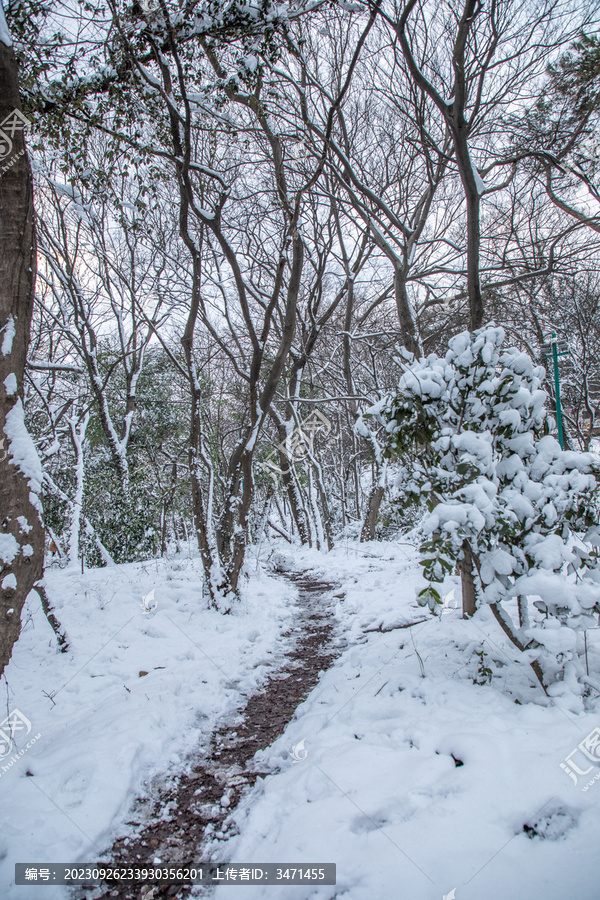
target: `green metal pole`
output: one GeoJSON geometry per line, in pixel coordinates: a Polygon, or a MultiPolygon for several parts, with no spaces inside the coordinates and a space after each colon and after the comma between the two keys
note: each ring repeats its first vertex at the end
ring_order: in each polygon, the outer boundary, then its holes
{"type": "Polygon", "coordinates": [[[555,394],[556,400],[556,414],[559,442],[561,447],[564,451],[562,419],[560,392],[560,387],[558,363],[557,336],[555,332],[552,335],[552,349],[554,368],[555,394]]]}

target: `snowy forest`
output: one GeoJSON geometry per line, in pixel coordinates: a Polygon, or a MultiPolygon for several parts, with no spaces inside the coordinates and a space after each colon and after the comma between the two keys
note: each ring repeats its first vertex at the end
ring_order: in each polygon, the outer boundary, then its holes
{"type": "Polygon", "coordinates": [[[600,2],[582,0],[0,0],[0,897],[9,900],[150,900],[195,897],[283,900],[599,900],[600,886],[600,590],[600,2]]]}

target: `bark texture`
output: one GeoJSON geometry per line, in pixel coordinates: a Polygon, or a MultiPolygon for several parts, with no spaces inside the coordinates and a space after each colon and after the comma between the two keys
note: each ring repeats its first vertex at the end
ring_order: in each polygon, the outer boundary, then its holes
{"type": "Polygon", "coordinates": [[[464,541],[463,546],[463,558],[460,569],[461,573],[462,603],[463,618],[469,618],[473,616],[476,610],[476,592],[474,580],[474,561],[472,552],[468,541],[464,541]]]}
{"type": "Polygon", "coordinates": [[[0,674],[4,671],[20,633],[22,608],[29,593],[43,577],[44,533],[38,494],[41,489],[41,468],[32,443],[24,428],[23,411],[23,382],[34,296],[36,265],[35,227],[31,168],[26,151],[22,123],[13,114],[21,111],[17,67],[13,48],[0,42],[0,214],[0,674]]]}

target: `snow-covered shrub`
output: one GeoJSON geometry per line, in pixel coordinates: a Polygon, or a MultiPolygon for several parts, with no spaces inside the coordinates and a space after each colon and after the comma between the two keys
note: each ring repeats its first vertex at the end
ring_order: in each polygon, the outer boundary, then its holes
{"type": "Polygon", "coordinates": [[[600,606],[599,536],[597,491],[599,468],[589,453],[562,450],[550,431],[552,420],[541,384],[545,371],[514,346],[503,348],[504,329],[491,325],[471,334],[465,332],[451,339],[445,358],[434,355],[405,364],[397,392],[381,401],[369,412],[385,425],[389,434],[386,454],[402,463],[398,486],[407,501],[426,506],[428,513],[423,524],[425,539],[420,547],[425,577],[431,582],[419,595],[419,602],[434,609],[441,603],[439,585],[457,564],[463,568],[472,559],[472,586],[476,605],[490,604],[500,624],[516,646],[526,650],[537,672],[542,665],[546,683],[578,668],[576,635],[572,631],[595,625],[600,606]],[[520,626],[515,625],[506,607],[517,601],[520,626]]]}

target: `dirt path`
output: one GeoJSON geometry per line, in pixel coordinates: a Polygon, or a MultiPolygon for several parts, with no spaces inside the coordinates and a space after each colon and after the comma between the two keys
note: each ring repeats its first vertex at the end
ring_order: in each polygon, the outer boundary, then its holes
{"type": "MultiPolygon", "coordinates": [[[[259,693],[253,695],[239,712],[239,723],[223,727],[214,734],[204,758],[195,765],[192,771],[153,799],[143,818],[147,821],[133,836],[116,840],[104,863],[124,867],[152,866],[156,858],[162,866],[193,867],[211,861],[202,857],[207,840],[222,836],[225,821],[239,803],[241,797],[263,773],[252,768],[252,761],[256,752],[269,746],[284,730],[298,706],[315,686],[320,675],[341,651],[333,645],[333,591],[337,585],[319,579],[307,573],[280,572],[298,586],[298,611],[291,633],[297,635],[281,667],[272,674],[259,693]]],[[[154,886],[154,893],[140,884],[115,884],[108,887],[79,891],[77,897],[101,900],[112,898],[181,898],[189,896],[191,885],[174,885],[154,886]]]]}

